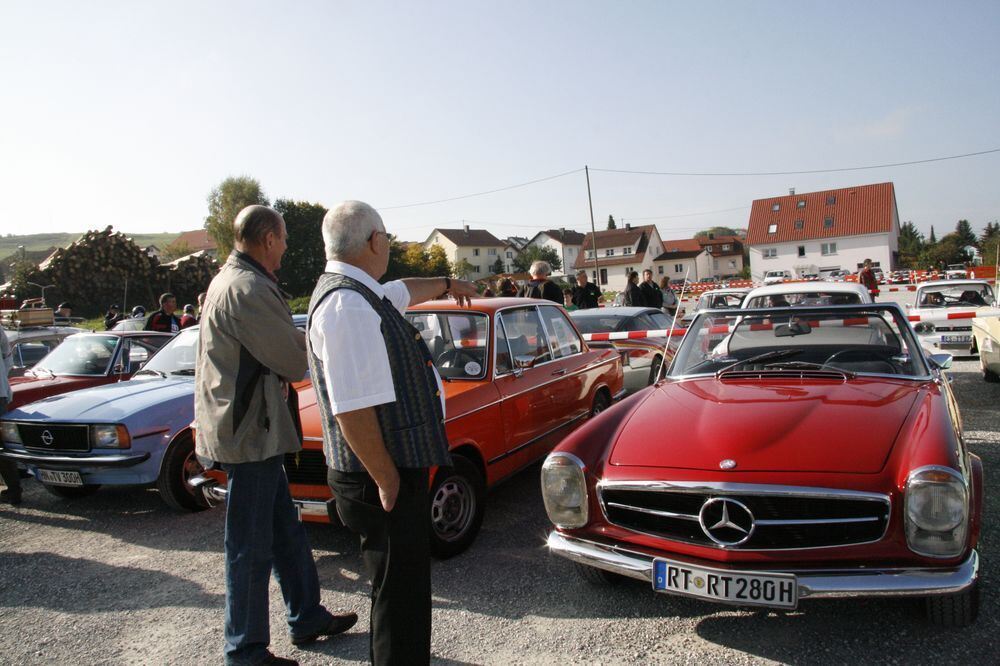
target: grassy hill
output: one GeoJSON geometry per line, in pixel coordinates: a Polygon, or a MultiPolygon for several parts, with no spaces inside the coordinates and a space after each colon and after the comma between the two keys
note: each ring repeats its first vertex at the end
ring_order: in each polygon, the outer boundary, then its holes
{"type": "MultiPolygon", "coordinates": [[[[27,251],[38,251],[53,247],[66,247],[83,235],[83,231],[76,233],[58,233],[19,235],[7,234],[0,237],[0,257],[14,254],[17,250],[18,246],[23,245],[27,251]]],[[[181,232],[146,234],[131,234],[124,232],[142,247],[154,244],[161,249],[179,236],[181,232]]]]}

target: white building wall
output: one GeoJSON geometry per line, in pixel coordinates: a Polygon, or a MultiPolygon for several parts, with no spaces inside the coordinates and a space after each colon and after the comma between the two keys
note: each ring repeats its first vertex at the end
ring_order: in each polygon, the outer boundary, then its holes
{"type": "Polygon", "coordinates": [[[859,236],[839,237],[754,245],[749,248],[752,280],[762,280],[765,272],[773,270],[788,270],[797,278],[803,273],[823,273],[837,269],[857,272],[861,263],[868,257],[885,271],[891,270],[893,253],[898,249],[898,234],[885,233],[859,236]],[[821,245],[828,243],[836,243],[836,253],[823,256],[821,245]],[[764,251],[769,248],[776,249],[776,257],[764,258],[764,251]],[[798,246],[804,246],[805,254],[802,258],[798,254],[798,246]]]}
{"type": "Polygon", "coordinates": [[[553,277],[564,277],[573,273],[573,266],[576,261],[581,249],[582,245],[575,245],[565,244],[543,233],[538,238],[534,245],[544,248],[549,248],[555,251],[560,258],[561,262],[561,269],[553,272],[553,277]]]}

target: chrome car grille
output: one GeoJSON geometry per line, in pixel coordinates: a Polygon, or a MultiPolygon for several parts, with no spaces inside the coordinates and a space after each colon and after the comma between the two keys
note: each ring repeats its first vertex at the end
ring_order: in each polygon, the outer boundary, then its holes
{"type": "Polygon", "coordinates": [[[881,539],[887,529],[890,512],[890,502],[887,496],[870,493],[821,489],[741,484],[685,484],[627,483],[602,485],[598,491],[601,505],[609,522],[629,530],[662,538],[713,547],[743,550],[776,550],[833,547],[873,542],[881,539]],[[720,512],[724,504],[728,510],[724,516],[720,512]]]}
{"type": "Polygon", "coordinates": [[[25,447],[46,451],[90,451],[88,427],[84,425],[65,425],[33,424],[19,423],[17,427],[22,441],[25,447]]]}
{"type": "Polygon", "coordinates": [[[289,483],[306,484],[327,486],[327,467],[323,450],[302,450],[298,452],[285,454],[284,463],[287,478],[289,483]]]}

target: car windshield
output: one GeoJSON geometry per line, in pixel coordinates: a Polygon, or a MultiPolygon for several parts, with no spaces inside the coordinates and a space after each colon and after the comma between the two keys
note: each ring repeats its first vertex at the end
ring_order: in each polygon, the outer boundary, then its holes
{"type": "Polygon", "coordinates": [[[920,290],[917,300],[917,307],[924,308],[979,307],[989,305],[994,300],[992,288],[986,284],[966,284],[962,285],[946,285],[924,288],[920,290]]]}
{"type": "Polygon", "coordinates": [[[721,309],[738,308],[742,301],[744,294],[704,294],[699,299],[696,305],[696,310],[713,309],[721,309]]]}
{"type": "Polygon", "coordinates": [[[41,360],[34,368],[34,372],[58,375],[80,375],[101,376],[108,373],[119,340],[118,336],[82,334],[68,337],[41,360]]]}
{"type": "Polygon", "coordinates": [[[149,375],[162,377],[172,375],[193,376],[194,372],[198,341],[198,328],[189,328],[180,332],[157,352],[149,360],[134,377],[140,377],[149,375]]]}
{"type": "Polygon", "coordinates": [[[489,325],[488,317],[480,313],[455,311],[457,312],[408,312],[405,317],[420,333],[429,350],[440,375],[445,379],[480,379],[485,376],[487,367],[487,349],[489,325]]]}
{"type": "Polygon", "coordinates": [[[925,377],[928,373],[922,352],[908,324],[895,306],[871,307],[825,309],[820,308],[800,312],[793,309],[743,311],[739,314],[702,313],[696,318],[681,344],[669,373],[671,377],[732,372],[766,374],[804,371],[827,372],[847,377],[865,374],[925,377]]]}
{"type": "Polygon", "coordinates": [[[745,305],[745,309],[755,309],[777,307],[804,306],[851,305],[861,303],[859,294],[850,292],[832,292],[811,291],[798,293],[785,293],[756,296],[750,299],[745,305]]]}

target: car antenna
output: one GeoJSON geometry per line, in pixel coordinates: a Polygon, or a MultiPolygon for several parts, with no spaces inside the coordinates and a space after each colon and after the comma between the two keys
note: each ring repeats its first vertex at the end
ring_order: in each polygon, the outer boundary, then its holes
{"type": "MultiPolygon", "coordinates": [[[[660,381],[663,375],[666,364],[666,357],[676,324],[676,316],[671,318],[671,324],[666,341],[660,368],[659,369],[654,384],[660,381]]],[[[678,307],[682,301],[687,283],[690,270],[690,266],[688,266],[685,272],[684,281],[682,285],[680,295],[678,298],[678,307]]]]}

